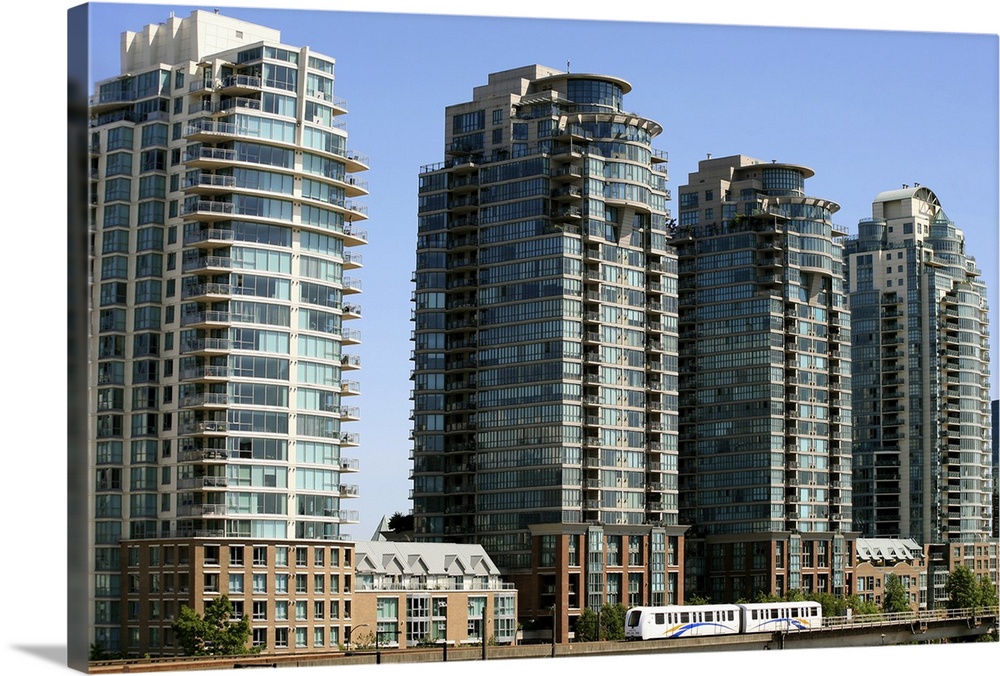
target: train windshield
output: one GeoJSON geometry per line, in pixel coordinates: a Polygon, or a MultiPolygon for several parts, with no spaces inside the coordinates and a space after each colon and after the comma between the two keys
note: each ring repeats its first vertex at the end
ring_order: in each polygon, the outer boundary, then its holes
{"type": "Polygon", "coordinates": [[[627,626],[631,627],[635,627],[639,625],[640,621],[641,612],[636,610],[629,613],[627,619],[627,626]]]}

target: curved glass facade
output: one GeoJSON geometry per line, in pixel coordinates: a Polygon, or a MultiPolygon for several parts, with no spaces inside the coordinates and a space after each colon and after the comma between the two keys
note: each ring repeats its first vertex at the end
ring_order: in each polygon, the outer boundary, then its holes
{"type": "MultiPolygon", "coordinates": [[[[674,529],[661,541],[675,546],[678,535],[676,465],[676,262],[667,246],[666,165],[649,144],[661,129],[656,123],[633,115],[629,123],[610,121],[607,114],[621,112],[624,86],[610,78],[550,76],[551,69],[531,66],[516,72],[529,81],[525,104],[515,101],[511,114],[509,79],[477,91],[475,100],[447,108],[447,120],[483,120],[485,138],[494,141],[472,151],[453,142],[468,129],[454,127],[445,142],[446,161],[425,168],[420,176],[414,327],[414,448],[413,497],[416,539],[427,541],[480,542],[503,571],[515,575],[553,566],[549,557],[537,558],[536,547],[556,547],[557,536],[581,546],[588,523],[649,533],[652,527],[674,529]]],[[[620,563],[611,574],[594,558],[585,604],[600,605],[608,578],[623,589],[620,563]]],[[[663,582],[669,576],[675,594],[678,562],[674,557],[671,572],[658,570],[657,599],[666,599],[663,582]]],[[[562,618],[578,611],[559,607],[562,618]]],[[[608,539],[620,547],[623,535],[608,539]]]]}
{"type": "Polygon", "coordinates": [[[623,92],[622,87],[616,83],[597,79],[583,79],[569,78],[566,83],[566,97],[577,105],[577,112],[603,112],[607,111],[618,112],[622,111],[623,92]]]}

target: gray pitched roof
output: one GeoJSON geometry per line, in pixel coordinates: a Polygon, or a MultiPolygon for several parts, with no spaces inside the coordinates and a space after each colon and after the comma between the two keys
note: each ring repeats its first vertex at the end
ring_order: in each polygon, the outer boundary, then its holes
{"type": "Polygon", "coordinates": [[[914,539],[880,538],[857,538],[856,542],[857,556],[859,560],[911,561],[923,557],[923,549],[914,539]]]}
{"type": "Polygon", "coordinates": [[[481,546],[468,544],[396,542],[381,540],[355,542],[356,561],[355,570],[365,573],[399,575],[447,575],[498,576],[500,572],[481,546]]]}

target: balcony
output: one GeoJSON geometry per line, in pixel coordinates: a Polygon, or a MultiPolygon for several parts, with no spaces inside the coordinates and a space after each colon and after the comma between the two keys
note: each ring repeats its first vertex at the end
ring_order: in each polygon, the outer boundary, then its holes
{"type": "Polygon", "coordinates": [[[236,180],[235,176],[210,174],[205,173],[195,176],[185,180],[183,187],[184,192],[202,195],[207,194],[213,194],[230,191],[236,187],[236,180]]]}
{"type": "Polygon", "coordinates": [[[220,283],[207,283],[203,284],[195,284],[183,287],[181,295],[182,300],[202,300],[209,301],[227,298],[232,295],[234,289],[233,285],[220,283]]]}
{"type": "Polygon", "coordinates": [[[189,382],[225,380],[231,376],[231,369],[227,366],[206,365],[191,368],[183,369],[180,374],[181,379],[189,382]]]}
{"type": "Polygon", "coordinates": [[[348,250],[345,250],[343,254],[344,264],[344,269],[356,269],[362,267],[362,254],[348,250]]]}
{"type": "Polygon", "coordinates": [[[200,328],[207,328],[227,326],[234,321],[247,321],[247,318],[242,315],[223,311],[205,311],[186,314],[181,316],[181,327],[200,328]]]}
{"type": "Polygon", "coordinates": [[[207,248],[213,248],[231,243],[234,238],[232,230],[210,228],[185,234],[183,244],[187,246],[207,248]]]}
{"type": "Polygon", "coordinates": [[[182,490],[187,489],[211,489],[218,488],[223,489],[227,487],[228,483],[226,476],[204,476],[202,477],[196,477],[181,479],[177,479],[177,488],[182,490]]]}
{"type": "Polygon", "coordinates": [[[356,345],[361,343],[361,334],[360,330],[354,329],[341,329],[342,343],[345,345],[356,345]]]}
{"type": "Polygon", "coordinates": [[[228,461],[228,455],[226,450],[213,448],[197,448],[194,450],[182,451],[179,458],[180,462],[191,463],[202,463],[219,462],[223,463],[228,461]]]}
{"type": "Polygon", "coordinates": [[[178,431],[182,435],[225,434],[228,430],[228,423],[224,420],[204,420],[180,426],[178,431]]]}
{"type": "Polygon", "coordinates": [[[367,170],[369,167],[369,159],[367,155],[353,150],[347,150],[345,154],[341,157],[345,160],[346,170],[347,172],[352,173],[367,170]]]}
{"type": "Polygon", "coordinates": [[[224,516],[228,514],[227,504],[203,504],[201,505],[181,505],[177,507],[177,516],[191,517],[224,516]]]}
{"type": "Polygon", "coordinates": [[[190,395],[181,398],[180,405],[183,408],[199,408],[224,407],[230,405],[230,396],[226,393],[204,393],[200,394],[190,395]]]}
{"type": "Polygon", "coordinates": [[[184,155],[183,162],[186,166],[194,168],[208,168],[231,164],[237,161],[237,154],[235,150],[200,146],[188,150],[184,155]]]}
{"type": "Polygon", "coordinates": [[[345,223],[343,227],[344,242],[345,246],[355,246],[362,245],[367,243],[367,231],[363,228],[358,227],[352,223],[345,223]]]}
{"type": "Polygon", "coordinates": [[[226,353],[232,349],[232,343],[229,339],[215,338],[205,338],[201,339],[191,339],[183,340],[180,345],[180,353],[186,355],[202,353],[226,353]]]}
{"type": "Polygon", "coordinates": [[[566,208],[554,209],[550,215],[553,221],[557,222],[574,221],[579,221],[582,217],[582,211],[577,207],[570,207],[566,208]]]}
{"type": "Polygon", "coordinates": [[[262,82],[260,77],[245,75],[233,75],[223,79],[218,86],[218,91],[229,96],[234,96],[240,94],[246,94],[260,91],[262,87],[262,82]]]}
{"type": "Polygon", "coordinates": [[[182,272],[186,273],[207,272],[205,273],[218,271],[227,272],[232,269],[232,263],[231,258],[220,256],[203,256],[196,258],[192,258],[184,260],[182,266],[182,272]]]}
{"type": "Polygon", "coordinates": [[[196,218],[202,221],[214,221],[231,219],[235,212],[235,205],[231,202],[204,200],[199,200],[182,205],[181,216],[187,218],[196,218]]]}

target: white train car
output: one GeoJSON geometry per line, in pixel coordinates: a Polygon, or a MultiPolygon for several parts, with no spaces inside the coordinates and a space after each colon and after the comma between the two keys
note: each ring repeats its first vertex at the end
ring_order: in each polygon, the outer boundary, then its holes
{"type": "Polygon", "coordinates": [[[823,617],[821,604],[813,601],[801,601],[799,602],[783,602],[739,604],[741,633],[786,632],[794,632],[822,628],[823,617]]]}
{"type": "Polygon", "coordinates": [[[625,640],[644,640],[701,636],[713,636],[739,633],[741,619],[739,606],[731,604],[718,605],[635,607],[627,611],[625,619],[625,640]]]}

